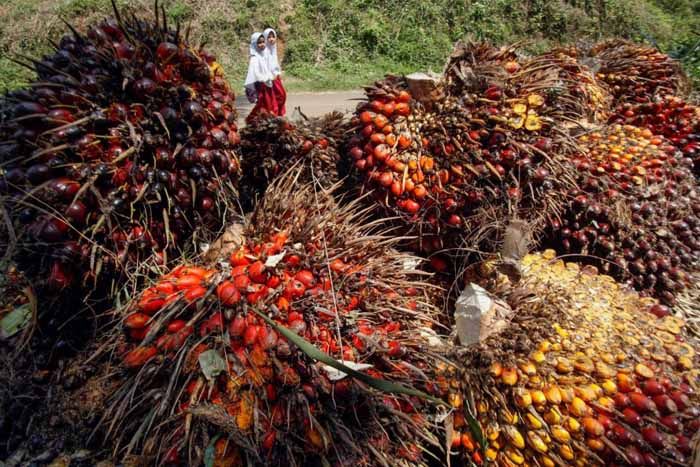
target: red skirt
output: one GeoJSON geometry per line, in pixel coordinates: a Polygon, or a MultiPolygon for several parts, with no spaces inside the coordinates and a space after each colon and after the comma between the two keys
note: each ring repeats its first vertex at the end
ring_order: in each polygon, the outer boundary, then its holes
{"type": "Polygon", "coordinates": [[[273,82],[273,88],[277,105],[277,116],[284,116],[286,113],[286,100],[287,94],[282,82],[279,74],[273,82]]]}
{"type": "Polygon", "coordinates": [[[279,108],[274,91],[274,87],[269,87],[261,82],[257,82],[255,85],[257,93],[257,100],[255,106],[246,118],[246,122],[249,123],[259,116],[266,115],[271,115],[275,116],[278,115],[278,108],[279,108]]]}

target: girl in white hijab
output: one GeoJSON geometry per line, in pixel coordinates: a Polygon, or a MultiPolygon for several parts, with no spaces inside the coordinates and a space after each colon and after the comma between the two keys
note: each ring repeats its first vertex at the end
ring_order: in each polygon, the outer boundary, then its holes
{"type": "Polygon", "coordinates": [[[275,30],[271,28],[264,29],[263,35],[265,39],[265,56],[268,67],[273,76],[273,88],[278,106],[277,111],[277,115],[284,116],[286,112],[285,103],[286,105],[286,91],[281,80],[281,69],[278,58],[277,51],[277,35],[275,30]]]}
{"type": "Polygon", "coordinates": [[[250,57],[248,72],[244,84],[247,98],[251,103],[255,102],[256,105],[245,120],[248,122],[261,113],[266,113],[277,115],[278,107],[273,88],[273,75],[269,68],[267,59],[265,55],[265,39],[262,33],[256,32],[251,37],[249,52],[250,57]]]}

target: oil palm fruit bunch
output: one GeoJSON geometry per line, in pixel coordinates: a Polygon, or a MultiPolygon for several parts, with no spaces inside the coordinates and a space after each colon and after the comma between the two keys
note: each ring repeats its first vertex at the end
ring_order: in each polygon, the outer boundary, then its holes
{"type": "Polygon", "coordinates": [[[580,189],[571,193],[572,198],[566,215],[558,222],[553,223],[551,245],[561,252],[587,255],[581,260],[592,262],[606,272],[628,283],[644,294],[657,297],[667,305],[675,305],[677,295],[691,283],[691,275],[698,267],[700,260],[700,198],[694,178],[688,167],[683,165],[674,147],[663,137],[654,135],[647,129],[617,124],[578,138],[586,151],[572,161],[579,172],[580,189]]]}
{"type": "MultiPolygon", "coordinates": [[[[525,104],[526,108],[515,114],[524,116],[510,124],[527,125],[527,115],[549,118],[563,125],[570,124],[605,122],[612,110],[612,97],[604,83],[600,82],[589,68],[580,63],[577,50],[573,48],[560,48],[535,56],[528,56],[518,52],[517,46],[497,48],[486,43],[457,43],[445,69],[446,84],[450,95],[460,96],[471,92],[484,94],[487,99],[498,97],[505,92],[514,104],[525,104]],[[538,94],[548,104],[537,107],[523,101],[530,94],[538,94]]],[[[532,117],[529,125],[534,125],[539,120],[532,117]]]]}
{"type": "Polygon", "coordinates": [[[700,107],[689,103],[677,96],[666,96],[653,102],[637,104],[625,103],[621,105],[611,119],[611,122],[632,125],[648,129],[654,134],[664,136],[686,157],[692,160],[696,176],[700,175],[700,107]]]}
{"type": "Polygon", "coordinates": [[[114,438],[146,454],[159,455],[163,462],[195,464],[209,436],[223,434],[216,449],[222,460],[246,459],[254,465],[315,465],[325,461],[330,465],[425,465],[423,450],[436,441],[428,416],[435,407],[419,397],[380,391],[322,364],[286,337],[278,326],[283,326],[327,354],[370,376],[436,394],[432,377],[441,340],[433,329],[437,310],[427,302],[427,286],[405,263],[413,258],[390,249],[394,241],[381,235],[374,226],[365,224],[355,205],[339,208],[328,194],[316,191],[314,184],[294,185],[302,169],[298,168],[274,181],[246,226],[244,243],[224,261],[207,266],[180,265],[164,276],[127,307],[123,336],[117,337],[115,351],[124,372],[105,420],[116,420],[109,428],[114,438]],[[153,423],[145,430],[139,428],[148,412],[153,423]],[[138,393],[156,395],[157,399],[131,395],[138,386],[138,393]]]}
{"type": "Polygon", "coordinates": [[[3,116],[0,125],[0,191],[18,237],[16,258],[29,277],[57,289],[91,282],[102,272],[118,279],[142,270],[142,265],[165,263],[194,237],[218,229],[226,212],[222,195],[233,192],[240,166],[234,149],[239,141],[233,95],[212,55],[192,47],[177,29],[170,28],[156,6],[155,19],[146,21],[133,16],[124,20],[115,6],[115,17],[90,27],[85,35],[73,30],[55,45],[55,51],[39,60],[25,59],[38,75],[28,88],[7,93],[2,99],[3,116]]]}
{"type": "Polygon", "coordinates": [[[596,77],[608,85],[616,102],[651,102],[655,96],[680,95],[684,93],[687,86],[687,79],[678,62],[654,48],[620,39],[614,39],[597,44],[585,54],[588,61],[592,61],[592,65],[597,70],[596,77]]]}
{"type": "Polygon", "coordinates": [[[305,118],[299,121],[292,121],[286,118],[265,116],[252,122],[241,131],[242,142],[241,149],[243,177],[241,191],[245,193],[242,197],[249,201],[262,196],[270,182],[297,163],[304,167],[303,176],[304,181],[316,180],[324,187],[330,187],[339,180],[339,167],[340,157],[338,153],[338,146],[344,137],[345,125],[343,115],[339,112],[333,112],[318,118],[305,118]]]}
{"type": "Polygon", "coordinates": [[[457,378],[462,382],[463,403],[453,419],[452,452],[468,462],[504,466],[523,465],[558,466],[611,466],[688,465],[697,433],[700,429],[699,360],[694,348],[686,339],[684,320],[671,316],[658,317],[651,313],[660,305],[652,299],[640,297],[591,267],[556,260],[554,250],[527,256],[522,261],[523,278],[515,284],[488,265],[480,268],[481,281],[491,293],[507,302],[513,311],[509,322],[501,332],[492,334],[477,346],[454,349],[455,358],[462,366],[457,378]],[[483,450],[469,432],[465,420],[473,413],[487,441],[483,450]]]}
{"type": "Polygon", "coordinates": [[[353,122],[356,126],[356,135],[348,141],[347,156],[353,163],[364,191],[371,191],[382,211],[399,218],[404,230],[419,237],[418,250],[432,252],[445,248],[463,247],[491,252],[498,248],[504,219],[516,217],[533,221],[532,225],[543,225],[546,218],[555,217],[564,203],[561,194],[574,184],[565,155],[573,152],[574,142],[553,121],[539,115],[547,112],[548,101],[545,96],[522,89],[511,94],[505,89],[490,86],[482,91],[453,96],[448,94],[428,103],[415,100],[404,79],[391,77],[366,89],[367,101],[359,105],[353,122]]]}

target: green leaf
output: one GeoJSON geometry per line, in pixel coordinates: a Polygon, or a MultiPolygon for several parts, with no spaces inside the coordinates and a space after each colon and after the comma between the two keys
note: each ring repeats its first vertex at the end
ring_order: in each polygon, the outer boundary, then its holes
{"type": "Polygon", "coordinates": [[[479,423],[470,412],[466,411],[466,416],[469,427],[472,434],[483,450],[485,450],[488,446],[487,442],[479,423]]]}
{"type": "Polygon", "coordinates": [[[3,317],[0,321],[0,337],[4,338],[8,338],[16,334],[24,328],[30,322],[32,314],[30,303],[27,303],[16,308],[3,317]]]}
{"type": "Polygon", "coordinates": [[[200,353],[198,360],[203,373],[207,380],[211,381],[218,375],[227,370],[227,366],[226,363],[216,350],[211,349],[200,353]]]}
{"type": "Polygon", "coordinates": [[[212,439],[210,443],[205,450],[204,454],[204,458],[203,460],[205,467],[213,467],[215,460],[215,444],[221,436],[217,434],[212,439]]]}
{"type": "Polygon", "coordinates": [[[255,312],[277,331],[301,349],[308,357],[319,361],[363,382],[368,385],[380,391],[387,393],[403,394],[418,397],[429,401],[439,405],[447,405],[444,401],[428,394],[413,388],[407,387],[400,384],[372,377],[349,367],[341,363],[327,354],[321,351],[302,337],[283,326],[275,322],[266,315],[255,308],[255,312]]]}

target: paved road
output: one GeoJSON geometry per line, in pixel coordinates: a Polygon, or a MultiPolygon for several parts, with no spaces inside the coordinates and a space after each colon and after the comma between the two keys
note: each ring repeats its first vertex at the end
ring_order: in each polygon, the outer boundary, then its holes
{"type": "MultiPolygon", "coordinates": [[[[364,95],[361,90],[355,91],[327,92],[315,92],[293,93],[288,94],[286,107],[288,116],[293,117],[294,109],[298,106],[304,114],[310,117],[315,116],[319,116],[330,112],[336,110],[343,112],[353,112],[357,104],[357,99],[362,99],[364,95]]],[[[246,99],[245,95],[238,95],[236,103],[239,114],[239,121],[241,125],[244,119],[253,107],[246,99]]]]}

